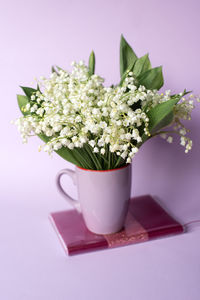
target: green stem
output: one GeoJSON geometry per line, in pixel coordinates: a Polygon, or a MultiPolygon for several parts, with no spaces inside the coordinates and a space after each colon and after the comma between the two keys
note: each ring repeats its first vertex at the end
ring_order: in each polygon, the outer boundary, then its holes
{"type": "Polygon", "coordinates": [[[80,166],[86,169],[92,169],[92,166],[85,160],[84,155],[81,155],[78,150],[79,149],[75,149],[74,147],[73,151],[74,153],[76,158],[79,158],[77,159],[80,166]]]}
{"type": "Polygon", "coordinates": [[[105,155],[100,154],[102,159],[103,159],[106,164],[108,164],[108,160],[103,156],[105,155]]]}
{"type": "Polygon", "coordinates": [[[101,164],[99,162],[97,158],[90,148],[90,147],[87,143],[85,147],[85,148],[94,164],[96,169],[102,170],[101,164]]]}
{"type": "Polygon", "coordinates": [[[94,153],[95,158],[97,162],[98,168],[99,170],[103,170],[102,164],[100,160],[99,162],[98,156],[101,158],[100,154],[99,156],[97,152],[97,154],[94,153]]]}
{"type": "Polygon", "coordinates": [[[115,169],[117,167],[121,160],[121,156],[118,157],[120,158],[118,158],[114,167],[115,169]]]}
{"type": "Polygon", "coordinates": [[[108,148],[108,169],[110,169],[110,165],[111,153],[109,149],[109,145],[108,148]]]}
{"type": "Polygon", "coordinates": [[[181,136],[184,136],[177,131],[173,130],[170,131],[160,131],[154,134],[150,137],[148,138],[152,138],[158,135],[163,134],[173,133],[177,134],[181,136]]]}

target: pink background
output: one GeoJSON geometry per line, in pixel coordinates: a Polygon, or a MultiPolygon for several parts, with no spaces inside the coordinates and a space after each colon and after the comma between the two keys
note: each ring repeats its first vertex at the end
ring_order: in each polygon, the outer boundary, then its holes
{"type": "MultiPolygon", "coordinates": [[[[70,208],[57,192],[54,181],[56,172],[62,168],[73,166],[54,154],[53,160],[45,153],[39,153],[36,148],[41,142],[35,137],[26,145],[22,145],[20,137],[14,126],[9,121],[20,116],[15,95],[20,92],[19,85],[31,86],[34,78],[44,74],[48,76],[52,63],[70,69],[70,61],[83,59],[87,61],[91,50],[96,51],[96,72],[106,78],[106,84],[117,83],[119,79],[119,40],[122,32],[139,56],[149,52],[153,66],[163,65],[165,83],[164,88],[180,93],[185,88],[199,94],[200,44],[200,20],[199,15],[200,5],[198,0],[162,1],[155,0],[93,1],[51,1],[6,0],[0,3],[0,25],[1,47],[0,63],[1,89],[1,139],[0,156],[1,176],[0,187],[1,191],[0,216],[0,298],[6,300],[21,299],[60,299],[139,299],[166,300],[170,299],[193,300],[199,299],[200,258],[200,240],[198,228],[184,235],[129,247],[79,256],[72,258],[66,257],[47,219],[49,212],[70,208]]],[[[135,158],[133,164],[133,195],[150,194],[157,196],[166,208],[183,223],[200,218],[199,184],[200,180],[200,117],[200,103],[190,123],[194,145],[192,152],[185,156],[183,148],[177,142],[171,145],[158,138],[146,143],[135,158]]],[[[75,187],[66,179],[65,184],[72,195],[76,195],[75,187]]]]}

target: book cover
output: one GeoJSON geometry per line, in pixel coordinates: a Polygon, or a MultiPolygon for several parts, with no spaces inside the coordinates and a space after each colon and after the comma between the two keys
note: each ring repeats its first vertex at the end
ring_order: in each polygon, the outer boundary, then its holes
{"type": "Polygon", "coordinates": [[[184,227],[172,217],[149,195],[135,197],[130,200],[129,209],[124,227],[121,231],[113,234],[105,235],[98,235],[93,233],[88,230],[84,222],[82,215],[75,210],[69,210],[50,213],[50,219],[66,252],[70,255],[74,255],[92,251],[117,247],[148,241],[154,239],[176,234],[184,232],[184,227]]]}

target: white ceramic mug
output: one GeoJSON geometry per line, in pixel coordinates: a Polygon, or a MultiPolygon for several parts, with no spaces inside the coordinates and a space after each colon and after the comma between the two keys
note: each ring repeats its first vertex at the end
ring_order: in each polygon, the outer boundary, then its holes
{"type": "Polygon", "coordinates": [[[131,190],[131,165],[130,165],[117,169],[101,171],[91,170],[84,169],[76,166],[74,171],[67,169],[61,170],[57,175],[56,181],[58,189],[69,203],[77,210],[82,213],[86,225],[89,230],[97,234],[109,234],[117,232],[123,228],[128,208],[131,190]],[[78,188],[78,201],[69,196],[62,186],[60,180],[64,173],[72,178],[74,184],[76,184],[78,188]]]}

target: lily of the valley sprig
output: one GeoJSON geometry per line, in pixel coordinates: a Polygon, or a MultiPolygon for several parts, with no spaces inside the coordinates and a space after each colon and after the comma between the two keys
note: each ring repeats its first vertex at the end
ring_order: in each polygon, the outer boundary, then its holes
{"type": "Polygon", "coordinates": [[[120,45],[120,66],[121,80],[119,84],[105,87],[103,78],[94,73],[95,69],[95,57],[93,52],[91,53],[88,66],[83,61],[72,63],[72,71],[68,72],[58,67],[53,67],[49,78],[42,77],[38,83],[37,89],[22,87],[25,95],[17,95],[18,103],[23,116],[17,119],[16,123],[21,134],[23,142],[26,143],[29,137],[35,135],[39,136],[45,143],[41,148],[50,154],[54,151],[66,160],[83,168],[101,170],[117,168],[130,163],[143,143],[156,135],[162,135],[170,144],[173,138],[171,133],[175,133],[179,136],[181,145],[185,147],[186,153],[192,148],[192,141],[187,135],[189,131],[184,126],[181,120],[190,120],[194,106],[192,101],[196,98],[192,95],[185,99],[186,91],[172,96],[169,90],[164,93],[157,92],[163,85],[162,67],[152,68],[148,55],[138,58],[122,35],[120,45]]]}

